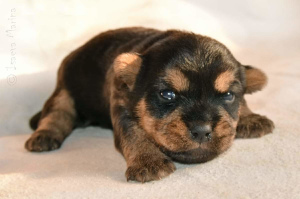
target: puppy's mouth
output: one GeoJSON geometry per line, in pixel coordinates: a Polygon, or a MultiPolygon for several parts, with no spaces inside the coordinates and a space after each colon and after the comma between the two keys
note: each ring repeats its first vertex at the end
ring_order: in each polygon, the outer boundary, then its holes
{"type": "Polygon", "coordinates": [[[185,151],[175,152],[165,149],[163,149],[163,152],[173,160],[182,163],[189,163],[187,164],[194,163],[203,163],[213,159],[217,156],[218,156],[218,154],[215,150],[211,150],[207,148],[200,147],[198,148],[185,151]]]}
{"type": "Polygon", "coordinates": [[[196,123],[196,124],[187,126],[182,120],[174,120],[174,118],[170,118],[173,120],[166,120],[157,122],[143,123],[147,124],[145,130],[153,142],[155,144],[168,156],[175,161],[183,163],[200,163],[208,161],[214,158],[223,152],[227,150],[231,145],[234,138],[235,129],[231,123],[227,121],[223,121],[219,122],[215,127],[212,127],[212,124],[207,122],[205,123],[196,123]]]}

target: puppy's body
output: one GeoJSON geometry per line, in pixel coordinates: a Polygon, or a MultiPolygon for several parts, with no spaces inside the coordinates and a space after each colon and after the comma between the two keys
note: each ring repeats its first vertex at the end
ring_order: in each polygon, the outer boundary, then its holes
{"type": "Polygon", "coordinates": [[[71,132],[74,128],[93,124],[113,128],[116,148],[123,154],[127,162],[128,167],[126,174],[128,180],[146,181],[158,179],[167,175],[174,171],[175,167],[171,160],[189,163],[204,162],[212,159],[230,147],[234,137],[259,137],[272,131],[274,123],[265,117],[253,113],[249,110],[243,97],[244,93],[251,93],[261,89],[266,84],[266,76],[260,71],[252,67],[244,66],[237,62],[226,47],[211,38],[175,30],[167,31],[139,28],[128,28],[109,31],[97,36],[73,52],[63,61],[58,73],[57,86],[53,94],[46,103],[41,113],[36,115],[31,121],[31,126],[37,130],[26,143],[26,148],[31,151],[45,151],[59,148],[63,141],[71,132]]]}
{"type": "Polygon", "coordinates": [[[135,29],[123,29],[115,31],[109,31],[101,34],[92,39],[86,44],[70,54],[64,61],[61,67],[61,80],[63,84],[75,101],[75,106],[79,116],[79,120],[84,123],[94,123],[106,127],[111,127],[110,112],[109,107],[110,101],[109,97],[110,93],[110,84],[108,75],[113,75],[108,73],[108,70],[111,69],[115,58],[119,55],[126,52],[132,52],[141,53],[154,43],[162,39],[168,35],[151,29],[133,28],[135,29]]]}

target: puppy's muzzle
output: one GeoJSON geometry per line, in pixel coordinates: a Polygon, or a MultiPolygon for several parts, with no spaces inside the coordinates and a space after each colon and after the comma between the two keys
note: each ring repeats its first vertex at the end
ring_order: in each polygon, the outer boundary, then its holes
{"type": "Polygon", "coordinates": [[[204,125],[198,125],[193,127],[190,131],[192,138],[196,141],[201,143],[206,142],[211,140],[211,136],[212,130],[210,125],[206,124],[204,125]]]}

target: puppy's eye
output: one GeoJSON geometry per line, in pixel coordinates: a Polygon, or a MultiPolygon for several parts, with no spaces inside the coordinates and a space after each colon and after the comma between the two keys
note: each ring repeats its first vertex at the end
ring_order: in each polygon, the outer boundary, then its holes
{"type": "Polygon", "coordinates": [[[221,97],[228,103],[233,102],[235,98],[235,96],[232,92],[228,92],[226,93],[221,97]]]}
{"type": "Polygon", "coordinates": [[[165,91],[160,91],[160,93],[161,97],[167,100],[174,100],[175,98],[176,97],[174,92],[170,90],[163,90],[165,91]]]}

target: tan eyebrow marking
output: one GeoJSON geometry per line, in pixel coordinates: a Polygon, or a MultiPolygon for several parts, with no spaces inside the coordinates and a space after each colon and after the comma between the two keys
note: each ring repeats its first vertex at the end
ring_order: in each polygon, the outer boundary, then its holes
{"type": "Polygon", "coordinates": [[[234,74],[233,71],[226,71],[222,73],[216,78],[215,83],[214,85],[216,90],[220,92],[224,92],[228,91],[228,90],[230,86],[231,82],[233,82],[235,77],[234,78],[234,74]]]}
{"type": "Polygon", "coordinates": [[[178,69],[168,69],[166,73],[166,77],[164,78],[166,82],[170,83],[173,87],[175,89],[178,91],[181,91],[188,90],[189,86],[189,81],[183,73],[178,69]]]}

